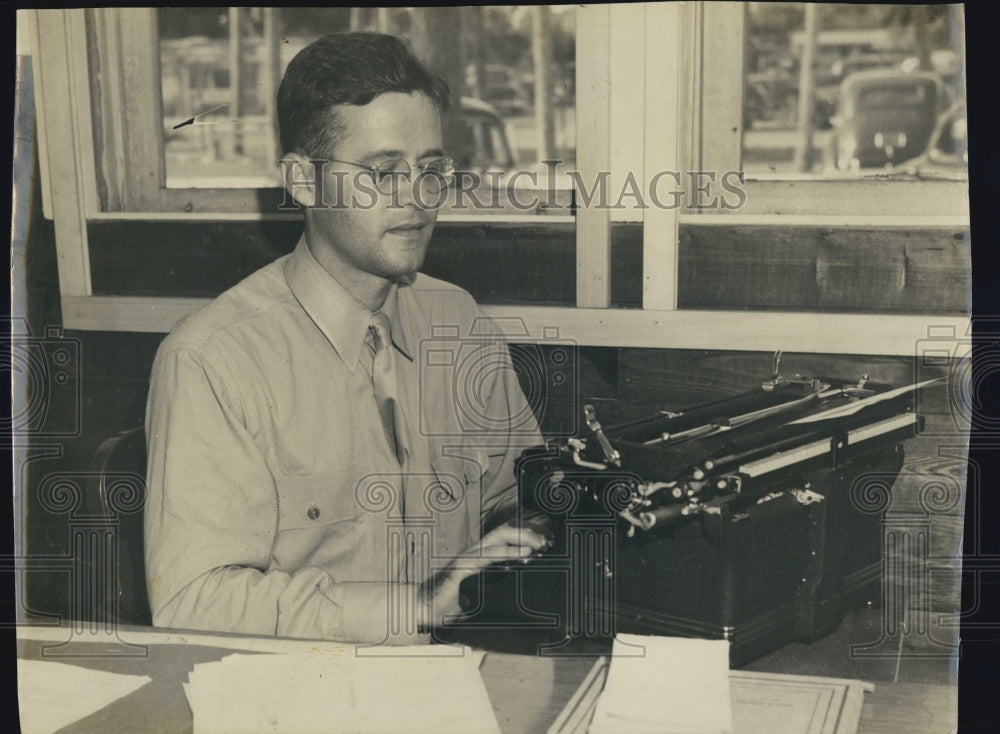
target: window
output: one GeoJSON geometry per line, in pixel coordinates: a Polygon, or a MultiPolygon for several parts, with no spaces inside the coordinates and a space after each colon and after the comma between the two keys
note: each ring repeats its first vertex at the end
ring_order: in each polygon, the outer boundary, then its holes
{"type": "MultiPolygon", "coordinates": [[[[677,308],[772,311],[965,314],[970,310],[971,258],[965,150],[953,153],[948,161],[937,158],[934,141],[950,117],[961,139],[964,91],[961,73],[964,63],[960,6],[852,6],[774,3],[696,3],[686,8],[685,56],[695,70],[682,97],[686,111],[687,168],[710,176],[738,169],[744,176],[742,207],[690,206],[682,211],[677,259],[677,308]],[[899,105],[866,117],[851,144],[846,127],[823,132],[815,117],[822,68],[835,66],[828,53],[843,59],[837,73],[845,73],[848,102],[856,85],[893,86],[896,101],[922,102],[923,110],[899,105]],[[890,52],[877,45],[893,38],[896,57],[905,68],[852,71],[862,48],[869,63],[889,64],[890,52]],[[803,126],[797,107],[800,80],[814,88],[811,120],[803,126]],[[948,57],[955,62],[936,71],[914,68],[914,59],[948,57]],[[874,27],[890,12],[909,33],[890,33],[874,27]],[[765,111],[755,90],[764,81],[772,102],[765,111]],[[919,116],[919,128],[908,129],[907,121],[919,116]],[[830,150],[825,167],[820,149],[830,150]],[[800,61],[811,52],[814,62],[800,61]]],[[[698,195],[691,185],[687,194],[693,203],[698,195]]]]}
{"type": "Polygon", "coordinates": [[[542,196],[507,196],[511,188],[532,193],[560,191],[559,200],[570,202],[567,176],[548,182],[549,167],[540,162],[557,158],[567,170],[576,165],[576,6],[478,7],[458,8],[227,8],[99,9],[86,11],[80,32],[85,33],[91,90],[88,101],[95,131],[96,207],[99,212],[247,213],[248,209],[274,213],[281,199],[279,149],[273,100],[286,65],[297,52],[327,31],[380,30],[403,36],[452,89],[453,108],[443,121],[446,147],[464,172],[464,195],[456,202],[459,215],[475,207],[478,217],[494,215],[552,214],[542,206],[518,205],[542,196]],[[475,130],[488,122],[491,128],[485,138],[475,130]]]}
{"type": "MultiPolygon", "coordinates": [[[[159,84],[162,100],[166,189],[281,187],[275,100],[277,87],[291,58],[324,33],[375,30],[404,36],[449,84],[456,104],[444,120],[446,148],[464,174],[450,205],[458,213],[474,208],[479,215],[539,213],[540,207],[516,206],[531,196],[506,197],[508,179],[518,171],[545,174],[544,160],[559,159],[566,171],[575,167],[575,50],[576,10],[575,6],[472,6],[460,8],[160,8],[156,14],[159,42],[159,84]]],[[[529,176],[515,176],[513,186],[531,190],[529,176]]]]}
{"type": "MultiPolygon", "coordinates": [[[[422,9],[435,17],[403,9],[328,9],[322,21],[338,28],[386,28],[418,39],[427,27],[449,28],[452,85],[468,93],[451,130],[466,171],[538,167],[550,153],[567,161],[561,170],[542,165],[533,186],[574,197],[526,211],[447,211],[434,237],[466,247],[464,260],[445,252],[438,266],[472,274],[476,288],[502,272],[521,290],[484,296],[490,314],[527,324],[527,340],[544,339],[554,326],[562,338],[602,345],[909,354],[931,320],[964,330],[967,318],[968,220],[966,181],[925,176],[821,176],[753,170],[747,139],[745,91],[754,70],[745,66],[759,4],[695,2],[549,7],[539,20],[535,8],[422,9]],[[539,117],[538,84],[551,88],[548,113],[539,117]],[[548,53],[548,81],[533,64],[548,53]],[[547,39],[540,54],[530,41],[547,39]]],[[[263,92],[311,25],[297,10],[174,10],[110,9],[33,11],[46,213],[54,214],[65,322],[69,327],[161,331],[225,286],[205,274],[223,271],[234,280],[280,253],[269,250],[274,227],[295,226],[297,215],[276,213],[281,194],[267,171],[274,143],[263,92]],[[133,263],[142,264],[149,278],[138,279],[133,263]],[[230,63],[236,47],[245,63],[230,63]]],[[[935,122],[924,161],[965,160],[947,148],[962,138],[962,107],[935,122]]],[[[886,128],[882,146],[905,147],[900,129],[886,128]]]]}
{"type": "Polygon", "coordinates": [[[955,103],[964,101],[964,60],[961,31],[963,22],[961,5],[890,5],[796,4],[763,2],[746,4],[747,43],[743,106],[743,170],[758,177],[787,178],[830,178],[875,175],[890,177],[912,176],[918,168],[923,177],[952,174],[968,178],[964,165],[932,170],[925,161],[909,163],[926,152],[936,123],[955,103]]]}

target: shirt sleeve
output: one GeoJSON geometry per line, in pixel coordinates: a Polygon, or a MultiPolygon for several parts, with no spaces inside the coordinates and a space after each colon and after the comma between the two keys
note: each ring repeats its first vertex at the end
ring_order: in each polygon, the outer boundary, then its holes
{"type": "Polygon", "coordinates": [[[395,606],[393,597],[413,589],[381,582],[337,584],[325,569],[306,566],[292,573],[268,569],[278,523],[277,493],[274,478],[248,430],[242,408],[223,377],[223,371],[209,363],[200,352],[178,347],[157,356],[153,369],[146,419],[148,449],[147,494],[144,537],[148,596],[155,626],[358,642],[412,644],[428,641],[425,635],[401,633],[390,636],[386,612],[395,606]]]}

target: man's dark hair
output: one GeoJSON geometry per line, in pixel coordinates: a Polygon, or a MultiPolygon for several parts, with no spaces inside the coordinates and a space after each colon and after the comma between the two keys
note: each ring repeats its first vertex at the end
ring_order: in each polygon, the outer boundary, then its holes
{"type": "Polygon", "coordinates": [[[333,105],[366,105],[379,95],[390,92],[408,93],[419,92],[426,94],[442,113],[449,108],[449,91],[446,83],[427,69],[416,57],[407,43],[393,36],[368,31],[326,35],[303,49],[289,63],[278,91],[277,104],[281,146],[284,152],[315,156],[331,155],[341,129],[330,109],[333,105]]]}

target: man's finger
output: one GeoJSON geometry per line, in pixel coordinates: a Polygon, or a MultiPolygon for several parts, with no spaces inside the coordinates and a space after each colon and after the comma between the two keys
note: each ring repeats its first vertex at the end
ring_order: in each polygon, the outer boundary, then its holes
{"type": "Polygon", "coordinates": [[[481,545],[484,549],[489,546],[500,546],[504,545],[517,546],[528,546],[535,550],[541,550],[548,547],[551,543],[543,534],[527,527],[520,527],[509,525],[501,525],[482,538],[481,545]]]}
{"type": "Polygon", "coordinates": [[[520,514],[510,518],[505,524],[508,525],[521,528],[527,528],[547,538],[551,541],[553,538],[552,523],[549,517],[537,511],[528,509],[523,509],[520,514]]]}
{"type": "Polygon", "coordinates": [[[522,558],[530,556],[539,551],[529,545],[496,545],[494,546],[487,546],[482,549],[481,555],[493,561],[500,559],[507,559],[522,558]]]}

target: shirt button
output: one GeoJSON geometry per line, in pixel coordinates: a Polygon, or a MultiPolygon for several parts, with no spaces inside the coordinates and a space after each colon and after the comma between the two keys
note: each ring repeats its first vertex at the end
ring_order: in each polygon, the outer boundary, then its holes
{"type": "Polygon", "coordinates": [[[313,505],[308,508],[307,515],[309,519],[314,520],[318,519],[320,515],[320,510],[317,506],[313,505]]]}

